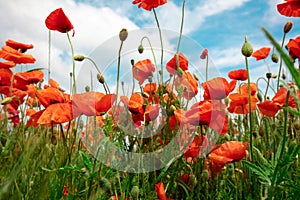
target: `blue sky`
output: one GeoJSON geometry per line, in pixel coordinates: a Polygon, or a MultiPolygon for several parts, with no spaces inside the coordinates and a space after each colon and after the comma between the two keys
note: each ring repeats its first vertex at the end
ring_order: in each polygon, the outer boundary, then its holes
{"type": "MultiPolygon", "coordinates": [[[[0,24],[1,28],[0,39],[1,45],[8,39],[13,39],[21,42],[34,44],[35,48],[28,52],[37,58],[37,62],[28,68],[41,67],[47,68],[48,58],[48,31],[44,24],[44,20],[50,12],[61,6],[73,24],[76,32],[72,39],[76,54],[91,55],[95,54],[95,50],[110,39],[116,37],[122,28],[126,28],[130,31],[141,30],[156,27],[153,13],[139,8],[131,4],[132,0],[112,0],[108,1],[102,0],[53,0],[49,1],[33,0],[24,1],[20,0],[13,0],[9,1],[0,1],[0,14],[1,20],[0,24]]],[[[289,18],[279,15],[276,10],[276,4],[282,1],[276,0],[200,0],[186,0],[184,35],[186,39],[198,44],[200,48],[191,50],[188,46],[183,46],[181,50],[197,53],[204,47],[209,49],[211,63],[221,75],[226,76],[227,72],[232,69],[244,68],[244,59],[240,52],[240,48],[244,41],[244,36],[247,35],[255,50],[265,46],[272,47],[258,27],[262,26],[269,30],[280,42],[282,37],[282,30],[285,23],[290,19],[295,23],[292,31],[288,34],[287,39],[300,35],[300,20],[295,18],[289,18]]],[[[71,70],[70,48],[65,35],[57,32],[52,32],[52,38],[51,57],[52,77],[60,82],[65,88],[68,84],[68,75],[71,70]]],[[[168,3],[156,9],[160,23],[162,28],[175,33],[179,32],[182,0],[169,0],[168,3]]],[[[256,62],[254,58],[250,58],[250,63],[253,81],[267,72],[267,67],[263,61],[256,62]]],[[[278,64],[273,64],[269,58],[265,61],[270,65],[272,73],[277,73],[278,64]]],[[[78,64],[78,73],[88,75],[87,70],[81,69],[83,64],[78,64]]],[[[113,80],[115,75],[111,70],[105,77],[113,80]]],[[[171,52],[175,45],[171,42],[165,45],[171,52]]],[[[173,55],[166,53],[165,62],[173,55]]],[[[198,65],[197,61],[193,59],[194,65],[198,65]]],[[[130,55],[123,57],[130,60],[130,55]]],[[[109,64],[115,65],[115,60],[109,64]]],[[[151,56],[147,53],[143,56],[151,56]]],[[[142,58],[138,56],[134,59],[142,58]]]]}

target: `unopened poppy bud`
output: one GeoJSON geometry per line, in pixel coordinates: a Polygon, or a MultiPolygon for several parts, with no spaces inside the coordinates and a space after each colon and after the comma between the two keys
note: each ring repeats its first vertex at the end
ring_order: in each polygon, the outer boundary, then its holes
{"type": "Polygon", "coordinates": [[[70,77],[74,76],[73,75],[72,71],[71,73],[70,71],[70,77]]]}
{"type": "Polygon", "coordinates": [[[225,99],[225,105],[228,106],[229,104],[230,100],[227,96],[225,99]]]}
{"type": "Polygon", "coordinates": [[[82,61],[86,58],[84,56],[80,55],[76,55],[75,57],[74,55],[74,60],[77,61],[82,61]]]}
{"type": "Polygon", "coordinates": [[[5,105],[10,104],[13,98],[14,97],[8,97],[4,98],[1,102],[1,105],[5,105]]]}
{"type": "Polygon", "coordinates": [[[293,22],[291,21],[289,21],[285,24],[284,29],[284,33],[288,33],[292,28],[293,26],[293,22]]]}
{"type": "Polygon", "coordinates": [[[264,126],[261,125],[259,128],[258,132],[261,137],[263,137],[265,134],[265,130],[264,126]]]}
{"type": "Polygon", "coordinates": [[[133,186],[131,190],[131,194],[133,197],[134,198],[138,198],[139,194],[140,191],[138,186],[133,186]]]}
{"type": "Polygon", "coordinates": [[[176,111],[177,110],[175,106],[173,105],[171,105],[170,108],[172,112],[176,111]]]}
{"type": "Polygon", "coordinates": [[[197,177],[195,175],[191,175],[189,178],[188,183],[191,187],[195,187],[197,184],[197,177]]]}
{"type": "Polygon", "coordinates": [[[141,55],[143,53],[144,49],[144,48],[141,43],[138,48],[138,51],[141,55]]]}
{"type": "Polygon", "coordinates": [[[269,80],[272,76],[272,73],[266,73],[266,76],[269,80]]]}
{"type": "Polygon", "coordinates": [[[277,74],[272,74],[272,78],[275,79],[277,78],[277,74]]]}
{"type": "Polygon", "coordinates": [[[202,176],[204,180],[207,180],[205,181],[209,180],[210,176],[209,171],[205,169],[204,171],[203,169],[201,176],[202,176]]]}
{"type": "Polygon", "coordinates": [[[86,92],[89,92],[90,91],[90,87],[88,86],[86,86],[85,89],[86,92]]]}
{"type": "Polygon", "coordinates": [[[197,82],[198,80],[199,82],[199,76],[195,73],[194,72],[193,76],[197,82]]]}
{"type": "Polygon", "coordinates": [[[100,73],[98,73],[97,76],[98,81],[102,84],[104,84],[105,80],[103,75],[100,73]]]}
{"type": "Polygon", "coordinates": [[[120,31],[119,36],[119,37],[122,42],[126,40],[128,36],[128,32],[127,29],[124,28],[120,31]]]}
{"type": "Polygon", "coordinates": [[[286,78],[286,76],[284,72],[282,75],[282,79],[285,80],[286,78]]]}
{"type": "Polygon", "coordinates": [[[132,66],[134,66],[135,61],[133,60],[135,59],[131,59],[131,61],[130,61],[132,66]]]}
{"type": "Polygon", "coordinates": [[[294,125],[293,123],[295,130],[299,131],[297,130],[300,130],[300,121],[296,121],[295,123],[294,121],[294,125]]]}
{"type": "Polygon", "coordinates": [[[274,63],[278,63],[278,59],[279,61],[278,56],[278,55],[274,53],[273,53],[271,57],[271,58],[274,63]]]}
{"type": "Polygon", "coordinates": [[[252,45],[248,42],[248,38],[249,37],[245,36],[245,41],[243,45],[241,50],[242,54],[246,57],[250,57],[251,56],[253,52],[253,48],[252,45]]]}
{"type": "Polygon", "coordinates": [[[257,96],[259,101],[262,102],[263,101],[263,97],[261,93],[259,92],[258,91],[257,96]]]}

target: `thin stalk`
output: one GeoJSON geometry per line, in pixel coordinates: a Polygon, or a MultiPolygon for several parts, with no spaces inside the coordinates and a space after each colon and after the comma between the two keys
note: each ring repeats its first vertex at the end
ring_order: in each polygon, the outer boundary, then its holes
{"type": "Polygon", "coordinates": [[[50,71],[51,65],[51,32],[49,29],[48,40],[48,46],[49,44],[48,49],[48,83],[50,86],[50,77],[51,69],[50,71]]]}
{"type": "Polygon", "coordinates": [[[75,66],[74,53],[74,49],[69,35],[67,31],[67,35],[69,43],[71,48],[72,62],[72,67],[73,79],[72,94],[76,94],[76,85],[75,70],[75,66]]]}
{"type": "Polygon", "coordinates": [[[266,100],[268,90],[270,83],[270,78],[268,78],[267,85],[264,97],[264,100],[266,100]]]}
{"type": "Polygon", "coordinates": [[[117,81],[116,96],[116,104],[117,106],[118,98],[119,83],[120,75],[120,66],[121,56],[121,52],[123,44],[123,41],[121,41],[120,47],[118,53],[118,62],[117,77],[117,81]]]}
{"type": "Polygon", "coordinates": [[[180,32],[177,48],[176,53],[180,52],[179,51],[181,41],[182,35],[183,30],[184,18],[185,4],[186,0],[183,0],[182,7],[182,16],[181,21],[180,32]]]}
{"type": "Polygon", "coordinates": [[[246,57],[245,56],[246,68],[248,75],[248,96],[249,112],[249,120],[250,126],[249,126],[250,142],[250,158],[251,162],[253,158],[253,149],[252,132],[253,125],[252,122],[252,113],[251,96],[250,79],[249,66],[248,62],[248,58],[246,57]]]}
{"type": "Polygon", "coordinates": [[[206,57],[206,81],[208,81],[208,54],[206,57]]]}
{"type": "MultiPolygon", "coordinates": [[[[279,88],[280,79],[281,75],[282,65],[283,61],[281,55],[280,58],[280,63],[278,75],[277,87],[277,91],[279,88]]],[[[286,33],[284,33],[282,41],[281,48],[283,48],[284,42],[285,41],[286,33]]]]}
{"type": "Polygon", "coordinates": [[[153,11],[155,18],[159,33],[160,38],[161,50],[161,64],[160,62],[161,66],[161,74],[160,72],[161,78],[161,82],[163,82],[163,52],[164,54],[163,45],[162,34],[159,22],[157,16],[155,9],[153,7],[153,11]]]}
{"type": "MultiPolygon", "coordinates": [[[[150,39],[146,36],[145,36],[141,39],[141,43],[140,41],[141,45],[144,39],[148,39],[147,40],[150,46],[151,52],[153,57],[154,63],[155,66],[157,71],[158,71],[156,58],[153,47],[152,46],[150,39]]],[[[157,78],[159,83],[159,76],[157,72],[157,75],[158,77],[157,78]]]]}

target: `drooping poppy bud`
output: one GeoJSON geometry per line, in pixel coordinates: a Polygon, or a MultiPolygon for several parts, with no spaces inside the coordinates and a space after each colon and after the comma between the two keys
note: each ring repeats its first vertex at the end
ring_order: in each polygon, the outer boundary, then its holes
{"type": "Polygon", "coordinates": [[[285,25],[284,28],[284,32],[285,34],[289,32],[292,28],[293,26],[293,22],[292,21],[288,21],[285,25]]]}
{"type": "Polygon", "coordinates": [[[119,36],[120,40],[123,42],[127,39],[128,35],[128,33],[127,29],[124,28],[120,31],[119,36]]]}

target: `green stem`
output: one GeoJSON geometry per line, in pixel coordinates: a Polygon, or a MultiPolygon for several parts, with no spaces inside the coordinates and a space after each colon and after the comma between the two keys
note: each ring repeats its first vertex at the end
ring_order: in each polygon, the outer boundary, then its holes
{"type": "Polygon", "coordinates": [[[48,46],[49,44],[48,49],[48,83],[50,86],[50,76],[51,70],[50,72],[51,64],[51,32],[49,29],[48,40],[48,46]]]}
{"type": "Polygon", "coordinates": [[[270,83],[270,78],[268,78],[267,85],[264,97],[264,100],[266,100],[268,90],[270,83]]]}
{"type": "Polygon", "coordinates": [[[206,57],[206,82],[208,79],[208,54],[206,57]]]}
{"type": "Polygon", "coordinates": [[[161,77],[161,81],[163,84],[163,54],[164,52],[163,47],[162,34],[159,22],[157,16],[155,9],[153,7],[153,11],[155,18],[159,33],[160,38],[161,50],[161,64],[160,62],[161,66],[161,71],[160,73],[161,77]]]}
{"type": "Polygon", "coordinates": [[[118,64],[117,77],[117,81],[116,96],[116,101],[115,101],[117,105],[118,99],[118,94],[119,86],[120,72],[120,66],[121,56],[121,52],[123,44],[123,41],[121,41],[120,47],[118,53],[118,64]]]}
{"type": "MultiPolygon", "coordinates": [[[[141,45],[144,39],[147,39],[148,43],[149,43],[153,58],[155,67],[156,67],[157,72],[158,71],[156,57],[154,51],[154,50],[151,43],[149,38],[146,36],[145,36],[141,39],[141,43],[140,41],[141,45]]],[[[158,81],[157,79],[158,83],[159,81],[159,74],[157,73],[158,78],[157,76],[158,81]]]]}
{"type": "Polygon", "coordinates": [[[74,50],[70,37],[68,32],[67,31],[67,35],[69,43],[71,48],[72,60],[72,67],[73,81],[72,94],[76,94],[76,85],[75,70],[75,65],[74,54],[74,50]]]}
{"type": "Polygon", "coordinates": [[[180,33],[178,42],[177,51],[176,51],[178,54],[179,50],[181,41],[182,35],[183,30],[184,18],[185,4],[186,0],[183,0],[182,7],[182,16],[181,20],[180,33]]]}
{"type": "Polygon", "coordinates": [[[252,126],[253,128],[252,119],[252,111],[251,98],[250,75],[249,70],[249,66],[247,57],[245,57],[246,67],[246,68],[248,75],[248,96],[249,112],[249,121],[250,125],[249,127],[250,143],[250,158],[251,162],[253,158],[253,149],[252,132],[252,126]]]}
{"type": "MultiPolygon", "coordinates": [[[[282,61],[282,56],[280,56],[280,63],[278,75],[277,88],[278,91],[279,87],[280,79],[281,75],[282,65],[283,61],[282,63],[283,59],[282,61]]],[[[286,33],[284,33],[282,41],[281,48],[283,48],[284,42],[285,41],[286,33]]]]}

